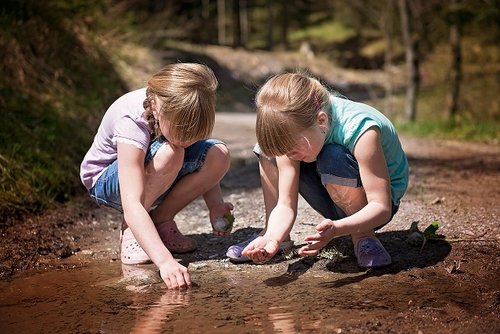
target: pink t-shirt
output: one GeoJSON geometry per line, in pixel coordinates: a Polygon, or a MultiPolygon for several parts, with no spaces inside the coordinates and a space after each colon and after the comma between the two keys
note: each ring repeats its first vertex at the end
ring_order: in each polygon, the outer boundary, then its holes
{"type": "Polygon", "coordinates": [[[146,88],[142,88],[128,93],[117,99],[109,108],[105,113],[91,147],[85,156],[81,164],[80,171],[80,176],[81,180],[87,189],[91,189],[103,171],[117,159],[117,144],[118,142],[131,144],[146,152],[150,142],[150,137],[151,131],[147,122],[143,115],[145,111],[143,107],[143,102],[146,97],[146,88]]]}

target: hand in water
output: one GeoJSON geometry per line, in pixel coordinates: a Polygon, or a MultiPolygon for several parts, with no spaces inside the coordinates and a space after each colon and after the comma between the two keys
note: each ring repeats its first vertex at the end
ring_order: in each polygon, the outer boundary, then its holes
{"type": "Polygon", "coordinates": [[[160,275],[163,280],[167,286],[168,289],[185,289],[191,286],[191,282],[190,275],[187,268],[178,263],[176,260],[173,259],[164,263],[160,268],[160,275]]]}

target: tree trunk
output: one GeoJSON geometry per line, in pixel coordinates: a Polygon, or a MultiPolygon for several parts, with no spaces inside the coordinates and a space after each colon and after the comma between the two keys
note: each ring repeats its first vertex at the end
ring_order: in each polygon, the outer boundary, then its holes
{"type": "Polygon", "coordinates": [[[241,46],[241,31],[240,10],[240,1],[238,0],[234,0],[232,1],[233,7],[232,5],[233,27],[233,47],[237,47],[241,46]]]}
{"type": "Polygon", "coordinates": [[[287,0],[281,0],[281,34],[282,44],[285,50],[289,50],[288,29],[288,12],[287,8],[289,5],[287,0]]]}
{"type": "Polygon", "coordinates": [[[394,11],[394,0],[387,0],[387,6],[386,15],[383,15],[381,24],[382,28],[383,35],[386,42],[386,46],[384,54],[384,68],[386,76],[385,95],[384,111],[387,116],[393,118],[393,88],[392,73],[391,73],[393,62],[393,55],[394,21],[393,13],[394,11]]]}
{"type": "Polygon", "coordinates": [[[247,40],[248,30],[247,5],[246,0],[234,0],[233,3],[233,47],[246,46],[247,40]]]}
{"type": "Polygon", "coordinates": [[[418,41],[413,35],[411,24],[412,19],[409,12],[407,0],[398,0],[401,19],[401,27],[403,36],[403,40],[405,48],[406,68],[408,80],[407,85],[405,107],[405,121],[412,122],[416,120],[416,110],[419,86],[420,82],[418,48],[418,41]]]}
{"type": "Polygon", "coordinates": [[[210,0],[202,0],[202,18],[205,19],[209,19],[210,17],[210,0]]]}
{"type": "Polygon", "coordinates": [[[247,0],[239,0],[240,4],[239,9],[240,25],[240,29],[241,37],[240,35],[241,46],[245,47],[247,46],[249,29],[248,14],[247,4],[247,0]]]}
{"type": "Polygon", "coordinates": [[[274,26],[274,19],[273,10],[274,6],[272,1],[267,1],[266,4],[268,17],[267,15],[268,23],[268,24],[267,47],[266,45],[267,50],[273,50],[274,48],[273,30],[274,26]]]}
{"type": "Polygon", "coordinates": [[[225,45],[226,43],[226,25],[225,4],[225,0],[217,0],[217,10],[218,20],[217,18],[218,26],[218,44],[221,45],[225,45]]]}
{"type": "Polygon", "coordinates": [[[450,89],[448,96],[448,115],[449,119],[453,119],[457,113],[458,107],[458,103],[460,86],[462,78],[462,71],[461,66],[462,62],[461,41],[461,31],[460,27],[456,22],[450,26],[450,42],[452,54],[451,79],[450,77],[451,82],[450,89]]]}

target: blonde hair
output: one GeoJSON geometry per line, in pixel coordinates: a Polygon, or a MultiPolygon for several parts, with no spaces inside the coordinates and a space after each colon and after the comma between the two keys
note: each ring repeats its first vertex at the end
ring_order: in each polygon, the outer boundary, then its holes
{"type": "MultiPolygon", "coordinates": [[[[297,72],[276,75],[270,79],[261,87],[256,96],[256,109],[257,113],[256,130],[257,140],[261,150],[267,156],[281,156],[294,149],[297,143],[297,133],[315,125],[317,120],[317,115],[320,110],[324,110],[330,106],[329,91],[316,79],[302,73],[297,72]]],[[[327,112],[329,119],[331,113],[327,112]]]]}
{"type": "Polygon", "coordinates": [[[157,119],[154,114],[155,98],[161,102],[161,107],[158,111],[164,118],[170,122],[169,134],[171,138],[167,139],[183,142],[205,138],[209,137],[213,129],[215,121],[215,101],[218,82],[212,70],[205,65],[193,63],[177,63],[168,65],[152,76],[147,83],[146,98],[143,104],[146,111],[146,118],[153,131],[153,138],[161,135],[157,119]]]}

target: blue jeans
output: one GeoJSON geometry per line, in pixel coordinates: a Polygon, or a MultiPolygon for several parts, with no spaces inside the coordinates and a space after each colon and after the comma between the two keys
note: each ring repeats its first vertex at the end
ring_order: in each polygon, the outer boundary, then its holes
{"type": "MultiPolygon", "coordinates": [[[[355,158],[348,149],[341,145],[337,144],[328,144],[324,145],[318,156],[316,161],[310,163],[300,162],[299,192],[302,196],[312,208],[326,218],[333,220],[338,220],[347,216],[340,207],[335,204],[326,190],[326,184],[332,184],[350,187],[362,187],[358,163],[355,158]]],[[[388,222],[376,228],[382,227],[391,220],[393,215],[398,211],[399,206],[392,202],[392,215],[388,222]]],[[[260,149],[257,144],[253,150],[259,157],[261,154],[260,149]]]]}
{"type": "MultiPolygon", "coordinates": [[[[116,159],[112,164],[108,166],[98,179],[95,184],[90,190],[90,196],[95,200],[97,204],[107,206],[123,212],[121,201],[120,190],[118,178],[118,162],[116,159]]],[[[199,141],[185,149],[184,162],[172,186],[161,195],[155,202],[152,207],[154,207],[161,203],[175,185],[177,181],[186,175],[197,171],[203,166],[208,151],[214,144],[225,144],[217,139],[208,139],[199,141]]],[[[145,160],[145,165],[152,161],[155,155],[161,146],[168,142],[164,137],[160,137],[151,142],[146,153],[145,160]]]]}

